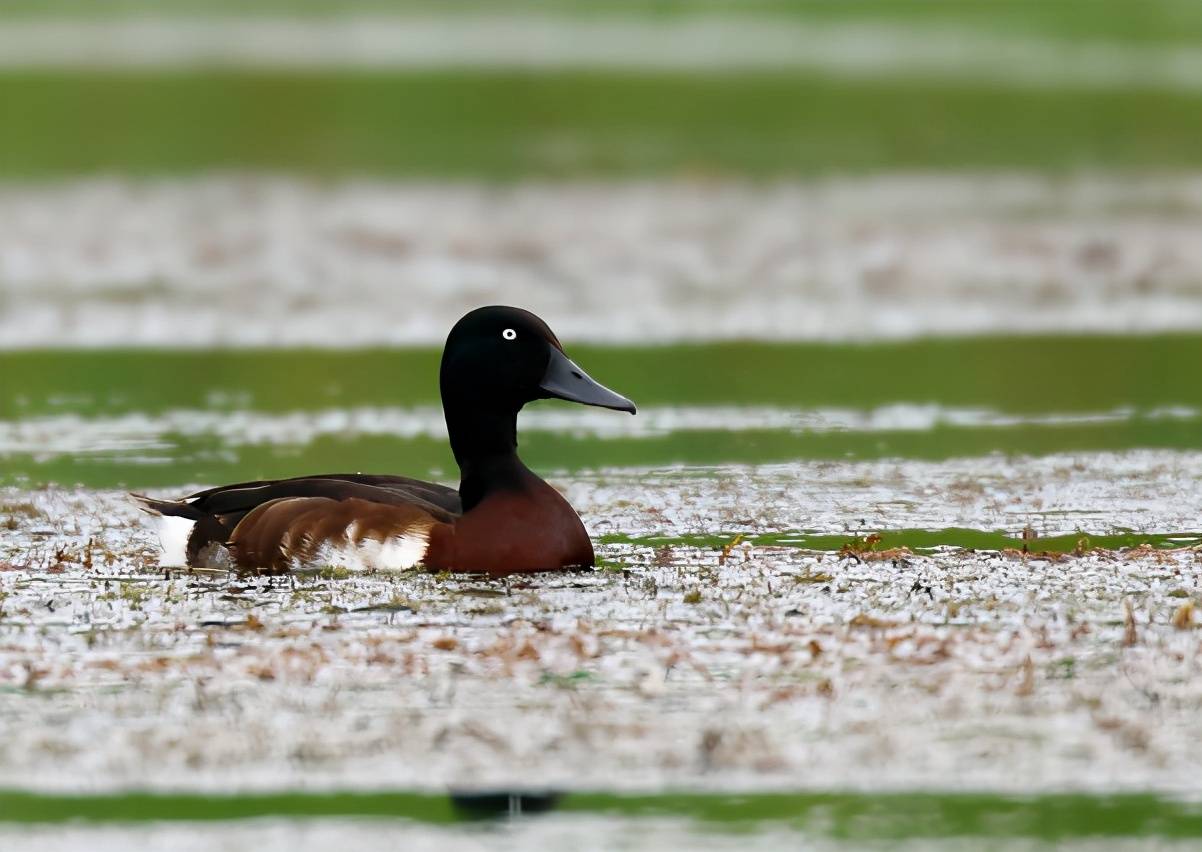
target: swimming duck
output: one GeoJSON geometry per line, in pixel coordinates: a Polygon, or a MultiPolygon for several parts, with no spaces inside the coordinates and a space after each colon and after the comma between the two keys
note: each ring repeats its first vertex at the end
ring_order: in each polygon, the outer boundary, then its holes
{"type": "Polygon", "coordinates": [[[226,565],[277,573],[292,569],[340,564],[362,569],[401,569],[421,564],[430,569],[506,574],[593,566],[593,545],[577,513],[560,493],[525,466],[517,454],[516,421],[519,410],[530,401],[553,398],[635,414],[635,404],[592,379],[566,355],[558,339],[545,322],[527,310],[494,305],[473,310],[457,322],[447,338],[440,366],[440,391],[451,447],[461,475],[459,489],[394,475],[331,474],[239,483],[205,490],[175,501],[132,495],[144,509],[162,520],[164,566],[226,565]]]}

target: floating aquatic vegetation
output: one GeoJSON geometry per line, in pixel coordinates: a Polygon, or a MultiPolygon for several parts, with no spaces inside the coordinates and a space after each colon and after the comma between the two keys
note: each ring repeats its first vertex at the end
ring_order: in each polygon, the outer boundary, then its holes
{"type": "MultiPolygon", "coordinates": [[[[1085,787],[1191,789],[1200,767],[1180,742],[1198,737],[1199,686],[1187,674],[1201,641],[1188,615],[1202,590],[1195,546],[1107,548],[1104,527],[1079,549],[1081,515],[1066,515],[1063,551],[1043,551],[1057,515],[1007,514],[1011,551],[937,545],[938,533],[903,555],[875,561],[864,555],[891,551],[893,533],[845,530],[848,494],[872,500],[862,481],[899,482],[876,462],[655,473],[610,471],[561,481],[590,524],[606,528],[598,550],[607,571],[493,579],[422,573],[358,574],[329,570],[279,577],[159,569],[155,541],[122,495],[110,492],[8,489],[0,500],[32,507],[0,541],[0,712],[17,735],[0,744],[0,783],[70,790],[85,773],[94,789],[160,784],[247,789],[306,785],[396,787],[540,782],[564,788],[642,789],[646,785],[888,789],[943,785],[950,773],[977,788],[1026,791],[1085,787]],[[775,498],[782,486],[808,494],[809,521],[829,528],[822,548],[769,536],[795,517],[796,503],[775,498]],[[758,515],[748,529],[733,531],[748,510],[758,515]],[[981,759],[982,750],[1007,754],[1007,761],[981,759]],[[1156,702],[1155,726],[1141,709],[1156,702]]],[[[968,475],[967,462],[904,465],[905,479],[925,500],[887,506],[899,525],[963,511],[943,483],[968,475]]],[[[1133,469],[1125,495],[1164,482],[1163,465],[1182,475],[1195,462],[1187,457],[1135,453],[1098,466],[1099,483],[1114,467],[1133,469]]],[[[1016,494],[1039,481],[1045,507],[1057,498],[1045,485],[1060,461],[1009,462],[1006,474],[1016,494]]],[[[1183,508],[1169,501],[1140,520],[1161,531],[1183,508]]],[[[1099,486],[1099,516],[1129,522],[1116,491],[1113,507],[1099,486]]]]}

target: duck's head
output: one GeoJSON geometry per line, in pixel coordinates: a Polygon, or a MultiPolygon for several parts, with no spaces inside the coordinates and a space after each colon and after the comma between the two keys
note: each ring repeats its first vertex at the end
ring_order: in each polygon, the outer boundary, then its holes
{"type": "Polygon", "coordinates": [[[440,383],[444,404],[452,402],[466,403],[476,408],[515,412],[528,402],[551,398],[635,413],[636,408],[633,402],[598,383],[567,357],[557,337],[543,320],[526,310],[502,306],[488,306],[471,311],[457,322],[448,336],[442,357],[440,383]]]}

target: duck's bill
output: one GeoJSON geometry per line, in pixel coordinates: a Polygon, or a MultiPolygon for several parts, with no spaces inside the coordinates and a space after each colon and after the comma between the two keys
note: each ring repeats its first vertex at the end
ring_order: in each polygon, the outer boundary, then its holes
{"type": "Polygon", "coordinates": [[[632,401],[598,383],[558,349],[552,347],[550,360],[540,386],[543,391],[550,397],[556,398],[588,405],[636,413],[636,406],[632,401]]]}

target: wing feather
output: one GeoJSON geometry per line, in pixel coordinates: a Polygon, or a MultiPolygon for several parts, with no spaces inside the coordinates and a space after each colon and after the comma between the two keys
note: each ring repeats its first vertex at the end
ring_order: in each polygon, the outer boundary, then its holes
{"type": "Polygon", "coordinates": [[[447,486],[401,476],[356,474],[324,474],[278,480],[264,480],[232,484],[198,492],[186,498],[186,503],[205,513],[220,515],[244,513],[265,502],[283,497],[306,496],[324,496],[339,500],[354,497],[386,503],[417,503],[454,517],[463,513],[458,491],[447,486]]]}
{"type": "Polygon", "coordinates": [[[231,554],[238,565],[284,571],[285,563],[316,559],[319,551],[356,537],[384,561],[405,562],[413,552],[425,553],[424,532],[433,522],[451,523],[462,514],[459,493],[450,487],[401,476],[353,474],[331,474],[276,480],[251,481],[208,489],[178,500],[158,500],[139,495],[132,495],[142,508],[155,515],[183,518],[193,522],[186,546],[186,563],[192,565],[201,564],[203,553],[237,540],[239,549],[231,554]],[[418,531],[406,538],[406,523],[415,523],[418,531]],[[386,529],[403,538],[389,538],[386,529]],[[354,537],[346,534],[354,523],[354,537]]]}
{"type": "Polygon", "coordinates": [[[353,498],[338,500],[327,497],[284,497],[260,504],[240,521],[230,537],[229,548],[236,565],[276,574],[297,567],[313,567],[340,561],[351,567],[374,568],[406,568],[418,563],[424,554],[431,528],[441,520],[418,505],[395,503],[388,504],[353,498]]]}

